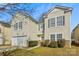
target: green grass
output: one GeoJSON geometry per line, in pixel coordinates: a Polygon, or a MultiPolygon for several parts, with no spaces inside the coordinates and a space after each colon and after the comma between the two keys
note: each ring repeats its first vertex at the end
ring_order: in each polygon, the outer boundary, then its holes
{"type": "Polygon", "coordinates": [[[14,56],[70,56],[75,55],[73,56],[78,55],[79,55],[79,47],[72,46],[72,48],[54,48],[42,47],[36,48],[32,50],[28,51],[25,49],[18,49],[13,51],[9,51],[11,52],[7,55],[14,56]]]}

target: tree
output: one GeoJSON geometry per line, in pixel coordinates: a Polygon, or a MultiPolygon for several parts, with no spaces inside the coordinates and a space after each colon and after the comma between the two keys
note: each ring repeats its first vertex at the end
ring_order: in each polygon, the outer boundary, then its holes
{"type": "Polygon", "coordinates": [[[36,11],[34,10],[36,9],[29,7],[33,4],[29,3],[8,3],[6,4],[2,7],[0,7],[0,12],[6,12],[12,16],[14,16],[15,12],[18,10],[22,10],[29,13],[30,15],[34,14],[32,13],[36,11]]]}

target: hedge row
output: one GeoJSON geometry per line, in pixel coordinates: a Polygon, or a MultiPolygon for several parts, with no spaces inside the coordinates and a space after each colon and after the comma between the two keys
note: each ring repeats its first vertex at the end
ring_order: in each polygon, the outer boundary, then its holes
{"type": "MultiPolygon", "coordinates": [[[[65,45],[65,40],[63,39],[61,39],[57,41],[51,40],[53,41],[47,40],[42,41],[44,42],[40,42],[41,44],[41,46],[48,47],[56,48],[57,47],[64,47],[65,45]]],[[[38,41],[29,41],[29,47],[37,46],[38,45],[38,41]]]]}
{"type": "Polygon", "coordinates": [[[58,47],[64,47],[65,45],[65,41],[66,40],[62,39],[57,41],[51,40],[53,41],[47,40],[46,40],[40,44],[42,45],[42,46],[55,48],[58,47]]]}
{"type": "Polygon", "coordinates": [[[38,41],[29,41],[29,47],[33,47],[38,45],[38,41]]]}

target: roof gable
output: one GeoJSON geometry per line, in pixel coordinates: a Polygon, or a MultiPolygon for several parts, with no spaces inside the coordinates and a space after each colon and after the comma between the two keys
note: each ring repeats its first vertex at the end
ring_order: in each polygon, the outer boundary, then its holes
{"type": "Polygon", "coordinates": [[[54,9],[58,9],[66,11],[72,11],[72,8],[70,7],[62,6],[56,5],[56,6],[50,9],[47,14],[48,14],[54,10],[54,9]]]}
{"type": "MultiPolygon", "coordinates": [[[[38,23],[33,17],[26,12],[22,10],[17,10],[14,16],[12,17],[15,17],[17,15],[21,15],[31,18],[29,19],[36,23],[38,23]]],[[[11,22],[12,22],[12,21],[11,20],[11,22]]]]}
{"type": "Polygon", "coordinates": [[[39,21],[39,22],[43,22],[41,21],[45,18],[54,10],[57,11],[54,9],[65,10],[63,11],[68,11],[72,12],[72,8],[70,7],[62,6],[56,5],[56,6],[52,8],[46,13],[44,13],[44,14],[40,20],[39,21]]]}
{"type": "Polygon", "coordinates": [[[79,29],[79,23],[73,30],[73,33],[78,27],[79,29]]]}

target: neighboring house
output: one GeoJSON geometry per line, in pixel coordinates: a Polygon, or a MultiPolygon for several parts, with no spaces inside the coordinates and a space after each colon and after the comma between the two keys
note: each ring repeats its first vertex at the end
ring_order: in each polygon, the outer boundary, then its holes
{"type": "MultiPolygon", "coordinates": [[[[43,39],[48,40],[55,40],[56,41],[60,39],[65,39],[66,43],[67,48],[68,47],[71,47],[71,38],[70,25],[70,21],[72,12],[72,8],[68,7],[60,6],[55,6],[53,9],[49,10],[49,12],[45,14],[43,18],[43,23],[42,21],[43,25],[43,33],[41,33],[45,36],[44,37],[43,39]]],[[[41,25],[41,22],[40,23],[41,25]]]]}
{"type": "Polygon", "coordinates": [[[79,23],[73,30],[71,36],[72,34],[71,38],[72,36],[72,41],[75,41],[77,44],[77,41],[79,45],[79,23]]]}
{"type": "Polygon", "coordinates": [[[56,41],[60,39],[65,39],[66,43],[66,46],[71,47],[71,37],[70,26],[70,22],[72,10],[73,9],[69,7],[59,6],[55,6],[54,8],[48,11],[48,13],[44,14],[39,22],[37,22],[27,13],[25,13],[21,11],[17,11],[15,15],[12,20],[11,26],[12,32],[12,46],[17,46],[28,47],[28,41],[31,40],[55,40],[56,41]]]}
{"type": "Polygon", "coordinates": [[[24,47],[28,47],[28,41],[33,40],[38,40],[37,34],[38,32],[37,26],[38,27],[37,23],[28,13],[24,13],[26,12],[19,10],[21,11],[18,10],[13,18],[11,23],[12,35],[12,46],[17,46],[24,47]]]}
{"type": "Polygon", "coordinates": [[[0,45],[10,45],[11,43],[11,31],[10,24],[0,21],[0,45]]]}

